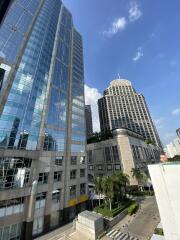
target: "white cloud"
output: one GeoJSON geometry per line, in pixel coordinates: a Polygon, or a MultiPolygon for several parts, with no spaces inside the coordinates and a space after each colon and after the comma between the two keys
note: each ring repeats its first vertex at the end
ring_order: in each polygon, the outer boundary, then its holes
{"type": "Polygon", "coordinates": [[[180,108],[177,108],[172,111],[172,115],[180,115],[180,108]]]}
{"type": "Polygon", "coordinates": [[[141,47],[139,47],[134,58],[132,60],[135,62],[139,60],[139,59],[143,57],[144,53],[143,55],[143,48],[141,47]]]}
{"type": "Polygon", "coordinates": [[[142,15],[142,13],[138,5],[135,1],[132,1],[130,5],[130,8],[128,12],[129,14],[129,21],[132,22],[133,22],[139,19],[142,15]]]}
{"type": "Polygon", "coordinates": [[[124,30],[127,24],[126,18],[125,17],[121,17],[117,19],[111,24],[111,27],[107,30],[103,31],[103,35],[110,37],[116,34],[117,33],[119,32],[117,31],[124,30]]]}
{"type": "Polygon", "coordinates": [[[98,107],[97,103],[98,99],[102,97],[102,96],[98,90],[97,88],[92,88],[86,85],[85,86],[85,103],[91,105],[92,114],[93,124],[93,129],[94,133],[95,131],[99,132],[100,131],[99,120],[98,107]]]}

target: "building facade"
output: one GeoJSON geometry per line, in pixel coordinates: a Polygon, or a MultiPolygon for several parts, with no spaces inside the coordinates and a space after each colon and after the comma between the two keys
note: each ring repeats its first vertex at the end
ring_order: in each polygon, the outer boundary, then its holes
{"type": "Polygon", "coordinates": [[[180,162],[175,161],[177,162],[170,162],[158,164],[150,165],[148,166],[152,182],[159,211],[163,229],[165,240],[176,240],[180,239],[180,217],[178,209],[180,208],[180,192],[178,191],[180,184],[180,162]]]}
{"type": "Polygon", "coordinates": [[[164,150],[169,158],[172,158],[177,155],[180,155],[180,140],[179,138],[175,138],[173,141],[166,145],[166,148],[164,150]]]}
{"type": "Polygon", "coordinates": [[[162,147],[159,136],[151,118],[144,96],[142,94],[136,93],[130,81],[123,79],[116,79],[111,82],[109,87],[105,90],[102,98],[98,100],[100,124],[101,131],[110,130],[117,128],[125,127],[130,129],[144,136],[145,139],[150,140],[158,146],[162,147]]]}
{"type": "Polygon", "coordinates": [[[93,132],[92,116],[91,106],[92,105],[85,105],[85,112],[86,126],[86,134],[87,136],[91,136],[93,132]]]}
{"type": "Polygon", "coordinates": [[[180,129],[179,127],[176,131],[177,135],[179,138],[180,140],[180,129]]]}
{"type": "Polygon", "coordinates": [[[7,12],[9,7],[10,7],[10,3],[11,4],[13,0],[1,0],[0,5],[0,26],[7,12]]]}
{"type": "Polygon", "coordinates": [[[0,173],[0,239],[29,239],[55,228],[74,218],[76,213],[86,208],[87,192],[86,147],[84,99],[83,47],[82,38],[74,27],[71,13],[65,7],[60,0],[32,0],[28,1],[14,0],[7,14],[0,29],[0,173]]]}
{"type": "Polygon", "coordinates": [[[131,130],[127,129],[120,128],[113,131],[113,138],[104,141],[93,143],[87,145],[88,172],[88,178],[89,182],[93,182],[97,176],[104,176],[111,175],[115,171],[123,171],[124,173],[129,175],[130,185],[138,185],[137,181],[132,175],[132,168],[137,168],[143,171],[147,171],[147,164],[159,162],[161,149],[158,147],[151,144],[146,144],[144,140],[143,136],[136,133],[131,130]]]}

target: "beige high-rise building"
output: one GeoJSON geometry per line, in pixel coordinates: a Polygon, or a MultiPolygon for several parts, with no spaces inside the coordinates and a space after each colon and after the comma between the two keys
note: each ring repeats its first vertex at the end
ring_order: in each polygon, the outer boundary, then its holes
{"type": "Polygon", "coordinates": [[[145,99],[143,95],[136,92],[132,85],[130,81],[123,79],[118,79],[111,81],[110,86],[105,90],[102,98],[98,100],[99,114],[101,131],[110,130],[123,127],[127,128],[142,135],[145,139],[150,140],[156,144],[157,146],[162,147],[160,139],[149,112],[145,99]]]}

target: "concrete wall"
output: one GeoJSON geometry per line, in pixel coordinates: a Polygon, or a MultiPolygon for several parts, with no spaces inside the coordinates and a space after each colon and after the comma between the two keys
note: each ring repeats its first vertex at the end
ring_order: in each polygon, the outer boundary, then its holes
{"type": "Polygon", "coordinates": [[[148,166],[153,185],[158,206],[160,214],[164,232],[166,240],[176,240],[180,239],[180,162],[172,162],[174,163],[169,163],[154,165],[150,165],[148,166]]]}

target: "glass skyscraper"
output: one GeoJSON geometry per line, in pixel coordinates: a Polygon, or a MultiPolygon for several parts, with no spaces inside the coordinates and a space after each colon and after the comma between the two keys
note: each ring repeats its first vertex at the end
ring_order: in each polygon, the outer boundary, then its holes
{"type": "Polygon", "coordinates": [[[74,28],[71,14],[64,6],[60,0],[14,0],[11,5],[0,27],[0,239],[30,239],[34,236],[44,233],[74,218],[76,213],[86,208],[87,194],[86,145],[84,102],[84,88],[83,55],[82,37],[74,28]]]}

